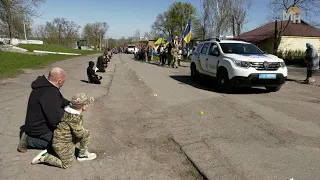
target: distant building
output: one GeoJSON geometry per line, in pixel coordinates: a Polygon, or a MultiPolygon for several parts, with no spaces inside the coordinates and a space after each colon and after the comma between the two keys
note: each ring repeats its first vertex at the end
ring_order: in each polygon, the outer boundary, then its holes
{"type": "MultiPolygon", "coordinates": [[[[310,43],[316,48],[320,51],[320,29],[317,28],[310,25],[304,21],[301,21],[301,23],[295,23],[286,21],[282,21],[284,27],[289,23],[282,36],[280,45],[278,50],[284,51],[293,50],[300,50],[305,51],[306,47],[306,43],[310,43]]],[[[252,43],[256,45],[263,50],[268,53],[273,53],[274,42],[275,26],[275,22],[271,22],[263,26],[248,32],[244,33],[239,36],[235,37],[234,39],[246,41],[252,43]]],[[[280,28],[282,22],[278,22],[277,27],[280,28]]]]}

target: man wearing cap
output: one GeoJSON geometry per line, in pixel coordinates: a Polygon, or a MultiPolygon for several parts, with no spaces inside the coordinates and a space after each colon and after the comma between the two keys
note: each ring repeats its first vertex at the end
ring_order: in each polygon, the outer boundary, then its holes
{"type": "Polygon", "coordinates": [[[55,66],[49,73],[48,77],[43,76],[39,76],[31,85],[32,89],[28,102],[25,124],[21,128],[21,138],[18,147],[18,152],[27,152],[27,148],[38,149],[46,149],[51,141],[53,136],[53,132],[60,121],[64,113],[64,107],[68,105],[70,102],[64,98],[60,92],[60,88],[63,86],[66,79],[66,74],[64,70],[55,66]]]}

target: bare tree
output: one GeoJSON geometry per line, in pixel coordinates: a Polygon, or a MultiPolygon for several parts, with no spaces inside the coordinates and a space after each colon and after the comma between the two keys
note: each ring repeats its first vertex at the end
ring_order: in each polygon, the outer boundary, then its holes
{"type": "Polygon", "coordinates": [[[19,32],[20,30],[21,32],[21,25],[23,25],[26,21],[29,22],[31,18],[36,16],[38,15],[36,9],[40,4],[44,2],[44,0],[0,0],[0,19],[6,24],[2,24],[1,28],[6,30],[11,38],[14,36],[20,36],[18,35],[23,33],[19,32]]]}
{"type": "Polygon", "coordinates": [[[247,9],[249,9],[251,5],[251,0],[230,0],[231,2],[230,14],[229,16],[230,20],[229,20],[232,31],[233,36],[239,36],[241,33],[247,17],[247,9]]]}
{"type": "Polygon", "coordinates": [[[52,22],[48,22],[47,21],[45,25],[40,25],[34,26],[33,31],[33,35],[38,38],[43,40],[50,44],[58,44],[68,46],[72,46],[79,36],[79,32],[80,26],[75,23],[76,22],[66,20],[65,18],[55,18],[52,22]]]}
{"type": "Polygon", "coordinates": [[[97,48],[98,47],[100,47],[101,40],[105,38],[105,35],[108,29],[109,29],[109,25],[105,22],[96,22],[94,23],[88,23],[84,26],[82,34],[83,38],[87,39],[91,45],[92,45],[97,48]]]}
{"type": "Polygon", "coordinates": [[[211,37],[215,35],[220,35],[224,33],[227,33],[231,31],[234,36],[241,34],[243,27],[246,22],[247,18],[247,11],[251,5],[251,0],[201,0],[202,5],[201,6],[201,11],[199,17],[199,26],[197,31],[202,34],[203,38],[207,38],[211,37]]]}
{"type": "Polygon", "coordinates": [[[140,30],[138,28],[134,33],[135,40],[139,40],[140,38],[140,30]]]}
{"type": "Polygon", "coordinates": [[[283,34],[283,33],[287,28],[289,24],[291,19],[289,17],[289,20],[285,22],[285,20],[281,18],[281,17],[283,10],[287,11],[292,7],[297,7],[301,9],[301,13],[302,17],[305,17],[305,19],[311,21],[308,23],[318,26],[320,22],[314,21],[313,22],[312,17],[317,17],[320,13],[320,1],[318,0],[285,0],[281,1],[277,0],[271,0],[269,4],[269,6],[272,12],[273,16],[270,17],[271,19],[276,20],[275,27],[274,45],[274,49],[273,53],[277,56],[279,45],[280,45],[283,34]]]}

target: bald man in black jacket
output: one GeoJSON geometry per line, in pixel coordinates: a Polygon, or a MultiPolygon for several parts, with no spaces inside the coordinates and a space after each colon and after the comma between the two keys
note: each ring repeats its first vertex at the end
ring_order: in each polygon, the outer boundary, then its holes
{"type": "Polygon", "coordinates": [[[26,116],[25,123],[21,128],[21,138],[18,147],[18,152],[27,152],[27,148],[38,149],[45,149],[49,146],[52,139],[54,130],[59,123],[64,113],[64,107],[68,105],[71,102],[64,98],[60,92],[60,88],[62,87],[64,83],[66,78],[66,74],[64,70],[55,66],[49,73],[48,77],[42,76],[38,76],[36,80],[32,82],[31,87],[32,87],[32,91],[29,97],[26,116]]]}

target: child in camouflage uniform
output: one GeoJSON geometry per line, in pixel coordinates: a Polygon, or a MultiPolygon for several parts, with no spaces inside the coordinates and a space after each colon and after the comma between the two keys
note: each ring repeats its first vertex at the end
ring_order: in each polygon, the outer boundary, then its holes
{"type": "Polygon", "coordinates": [[[88,152],[88,146],[90,135],[89,130],[84,129],[82,125],[83,123],[83,116],[81,115],[82,111],[86,111],[88,109],[89,105],[93,103],[94,99],[92,97],[88,97],[85,93],[79,93],[74,96],[71,100],[71,105],[66,107],[64,115],[61,120],[54,132],[54,136],[52,141],[52,145],[53,149],[57,156],[50,154],[45,150],[40,153],[33,159],[32,164],[45,163],[62,168],[67,168],[71,167],[74,158],[75,150],[75,144],[80,142],[79,153],[77,160],[79,161],[92,160],[96,158],[96,154],[88,152]]]}

